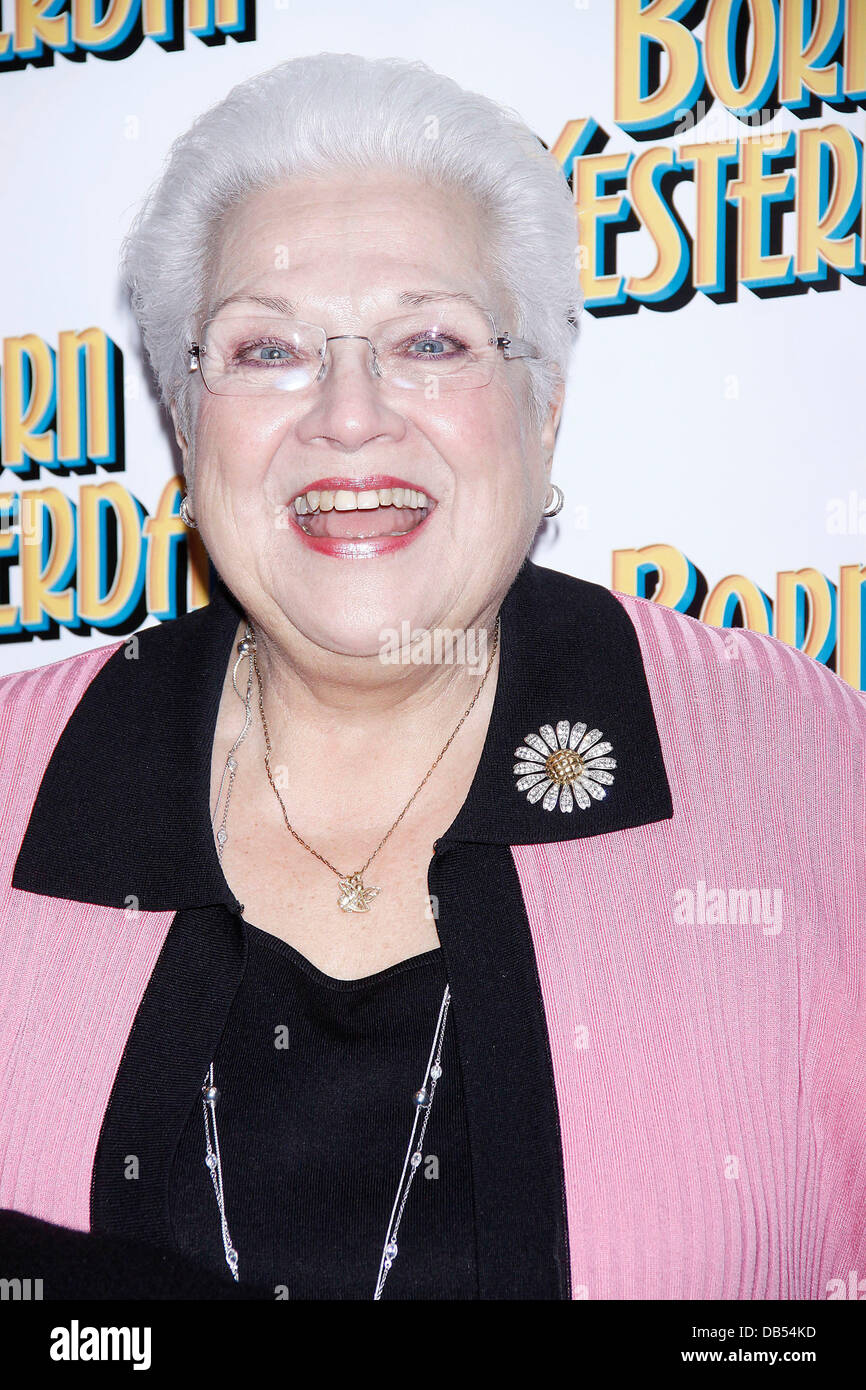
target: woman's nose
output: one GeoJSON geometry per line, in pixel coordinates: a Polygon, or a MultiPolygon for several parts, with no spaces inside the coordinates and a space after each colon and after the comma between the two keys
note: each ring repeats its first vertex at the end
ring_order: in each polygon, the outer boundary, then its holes
{"type": "Polygon", "coordinates": [[[376,370],[372,345],[369,339],[356,335],[341,335],[328,340],[326,354],[319,377],[306,398],[304,414],[297,424],[301,437],[329,439],[354,450],[368,440],[384,436],[399,439],[406,430],[406,419],[387,402],[376,370]]]}

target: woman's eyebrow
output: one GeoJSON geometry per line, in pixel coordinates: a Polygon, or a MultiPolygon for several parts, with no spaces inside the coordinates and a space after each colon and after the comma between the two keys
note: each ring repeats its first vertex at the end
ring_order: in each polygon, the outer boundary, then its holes
{"type": "Polygon", "coordinates": [[[207,317],[211,318],[216,316],[225,307],[234,303],[256,303],[280,313],[291,315],[295,315],[297,311],[297,306],[280,296],[271,296],[266,294],[246,293],[235,293],[222,298],[209,312],[207,317]]]}
{"type": "MultiPolygon", "coordinates": [[[[255,303],[279,313],[294,316],[298,313],[298,306],[284,297],[249,292],[251,293],[234,293],[223,298],[209,311],[207,318],[215,317],[224,308],[233,303],[255,303]]],[[[402,291],[396,297],[401,305],[419,307],[429,302],[445,300],[454,300],[469,303],[481,312],[486,312],[478,300],[470,292],[438,290],[440,291],[402,291]]]]}
{"type": "Polygon", "coordinates": [[[453,291],[441,290],[439,291],[415,292],[405,291],[400,293],[397,297],[400,303],[416,307],[428,302],[440,300],[455,300],[468,303],[483,313],[487,312],[484,307],[471,293],[464,291],[453,291]]]}

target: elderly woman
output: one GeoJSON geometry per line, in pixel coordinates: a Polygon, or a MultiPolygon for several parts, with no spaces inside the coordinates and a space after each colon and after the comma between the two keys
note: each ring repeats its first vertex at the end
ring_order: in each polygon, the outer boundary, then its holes
{"type": "Polygon", "coordinates": [[[563,171],[516,115],[415,63],[324,54],[284,63],[240,85],[182,135],[125,244],[124,275],[183,458],[185,523],[198,529],[216,573],[209,605],[139,635],[3,682],[3,1032],[6,1045],[0,1199],[15,1239],[57,1249],[56,1278],[74,1287],[67,1254],[87,1242],[144,1287],[307,1299],[818,1299],[866,1262],[863,973],[863,698],[821,665],[766,636],[715,631],[686,616],[535,565],[528,557],[539,523],[563,505],[550,473],[578,302],[575,213],[563,171]]]}

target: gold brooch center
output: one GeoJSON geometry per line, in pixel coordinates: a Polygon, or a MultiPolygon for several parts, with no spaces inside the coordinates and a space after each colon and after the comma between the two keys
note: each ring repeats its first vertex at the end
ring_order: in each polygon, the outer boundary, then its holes
{"type": "Polygon", "coordinates": [[[558,784],[563,785],[570,782],[584,770],[584,760],[575,752],[568,749],[559,749],[548,756],[545,762],[546,771],[558,784]]]}

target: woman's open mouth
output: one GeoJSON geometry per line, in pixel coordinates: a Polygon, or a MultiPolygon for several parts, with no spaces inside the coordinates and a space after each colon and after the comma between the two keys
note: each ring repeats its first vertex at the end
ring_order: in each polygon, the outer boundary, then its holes
{"type": "Polygon", "coordinates": [[[435,506],[435,502],[418,489],[406,487],[381,487],[356,491],[348,489],[312,489],[298,495],[291,505],[295,523],[309,536],[321,539],[346,540],[404,536],[416,529],[427,517],[435,506]]]}

